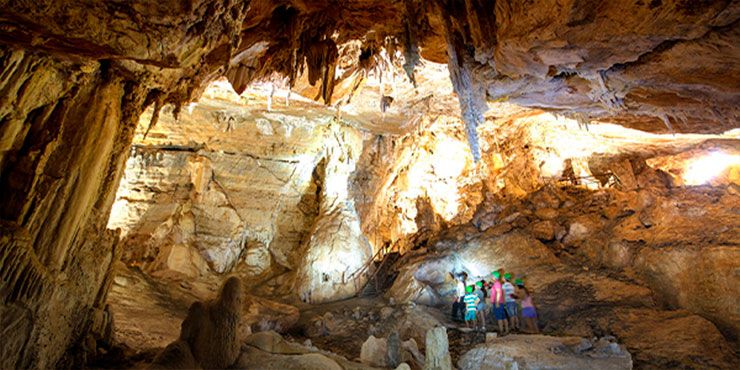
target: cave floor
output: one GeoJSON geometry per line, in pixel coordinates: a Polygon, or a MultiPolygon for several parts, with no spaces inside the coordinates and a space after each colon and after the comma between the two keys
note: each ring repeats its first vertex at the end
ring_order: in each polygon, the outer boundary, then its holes
{"type": "MultiPolygon", "coordinates": [[[[286,340],[311,345],[321,350],[334,353],[356,362],[360,362],[360,349],[369,336],[386,337],[393,331],[399,331],[403,339],[414,338],[423,354],[423,338],[426,328],[441,324],[447,328],[450,342],[450,352],[454,363],[468,350],[478,344],[485,342],[485,333],[460,329],[464,324],[451,321],[445,310],[411,304],[391,305],[383,297],[364,297],[314,305],[299,303],[300,315],[296,324],[284,333],[286,340]],[[316,330],[317,319],[323,322],[328,331],[316,330]]],[[[178,337],[181,323],[187,314],[188,307],[192,302],[204,299],[210,288],[204,285],[194,286],[173,281],[153,279],[135,268],[121,267],[111,288],[108,299],[113,315],[115,331],[115,348],[106,355],[91,363],[89,369],[116,368],[145,368],[159,351],[178,337]]]]}

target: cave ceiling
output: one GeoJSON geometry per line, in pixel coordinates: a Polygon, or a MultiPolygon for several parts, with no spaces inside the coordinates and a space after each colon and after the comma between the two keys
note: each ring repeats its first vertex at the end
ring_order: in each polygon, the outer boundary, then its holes
{"type": "Polygon", "coordinates": [[[721,133],[737,127],[740,98],[739,1],[643,0],[632,1],[548,0],[508,1],[464,0],[244,1],[175,0],[149,1],[0,1],[0,43],[21,47],[30,45],[43,52],[105,63],[134,81],[154,87],[148,100],[162,105],[173,102],[177,107],[197,99],[208,82],[225,76],[239,93],[254,81],[281,80],[295,92],[328,105],[365,106],[370,127],[380,113],[380,100],[387,94],[382,83],[366,96],[355,97],[358,90],[367,90],[367,79],[388,80],[390,72],[398,89],[393,89],[395,111],[383,116],[386,126],[400,126],[431,97],[448,108],[451,96],[466,123],[471,146],[476,152],[476,127],[492,104],[503,103],[551,111],[583,121],[608,121],[651,132],[721,133]],[[448,65],[440,74],[439,63],[448,65]]]}

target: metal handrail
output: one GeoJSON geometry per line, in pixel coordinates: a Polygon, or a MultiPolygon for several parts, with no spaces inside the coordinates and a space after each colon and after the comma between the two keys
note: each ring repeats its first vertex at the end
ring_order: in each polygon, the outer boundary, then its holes
{"type": "MultiPolygon", "coordinates": [[[[384,250],[384,248],[380,248],[368,261],[363,264],[364,265],[351,274],[346,278],[346,281],[350,281],[348,280],[353,279],[356,281],[357,277],[358,277],[367,270],[372,263],[377,259],[384,250]]],[[[343,278],[343,282],[345,281],[343,278]]]]}
{"type": "Polygon", "coordinates": [[[598,176],[613,176],[617,185],[622,186],[621,179],[613,172],[609,171],[604,173],[598,173],[590,175],[584,176],[576,176],[562,177],[557,180],[557,182],[573,182],[573,180],[580,180],[589,179],[599,181],[598,176]]]}
{"type": "Polygon", "coordinates": [[[385,247],[380,248],[363,266],[348,276],[346,281],[352,279],[355,285],[355,296],[357,296],[378,273],[385,263],[386,261],[385,256],[391,253],[393,253],[399,248],[395,245],[386,251],[385,247]],[[370,267],[378,258],[382,258],[382,261],[378,267],[368,279],[366,283],[359,287],[357,285],[357,279],[366,271],[370,268],[370,267]]]}
{"type": "MultiPolygon", "coordinates": [[[[388,253],[384,254],[384,257],[380,264],[376,270],[369,278],[367,283],[366,284],[373,280],[379,273],[388,260],[387,256],[393,253],[394,253],[393,249],[397,249],[395,244],[388,253]]],[[[377,278],[375,281],[376,289],[376,290],[379,289],[378,282],[377,278]]]]}

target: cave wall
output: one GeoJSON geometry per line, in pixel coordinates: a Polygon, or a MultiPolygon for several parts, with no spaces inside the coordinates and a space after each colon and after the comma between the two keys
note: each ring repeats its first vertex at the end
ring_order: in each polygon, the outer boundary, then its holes
{"type": "Polygon", "coordinates": [[[456,145],[466,147],[462,121],[453,118],[438,126],[432,123],[413,133],[394,137],[374,137],[367,142],[353,184],[363,228],[376,249],[391,245],[409,254],[409,261],[423,261],[423,266],[401,267],[404,272],[388,295],[399,301],[413,298],[417,303],[440,304],[454,289],[443,272],[456,269],[483,276],[497,267],[528,273],[552,262],[538,260],[526,249],[508,257],[484,248],[477,254],[475,245],[500,237],[511,238],[520,234],[550,250],[560,265],[582,267],[638,282],[644,291],[655,295],[656,302],[649,307],[669,310],[684,309],[713,323],[729,340],[736,340],[739,319],[731,303],[737,295],[737,280],[732,271],[737,268],[737,180],[734,176],[740,163],[730,162],[701,186],[688,186],[683,180],[695,161],[715,158],[718,152],[727,158],[739,158],[734,135],[657,135],[608,124],[593,124],[586,127],[576,121],[531,109],[508,116],[490,117],[479,129],[483,151],[480,166],[474,166],[468,150],[456,157],[456,145]],[[438,152],[457,161],[454,177],[444,177],[443,161],[433,155],[438,152]],[[443,199],[452,199],[454,213],[446,214],[443,199]],[[451,250],[460,250],[439,261],[431,256],[451,250]]]}
{"type": "Polygon", "coordinates": [[[460,224],[470,221],[476,208],[483,198],[482,176],[475,168],[465,137],[464,126],[459,118],[442,113],[422,115],[418,128],[406,135],[375,135],[365,142],[356,173],[352,177],[351,190],[361,216],[363,229],[376,251],[385,247],[393,247],[404,253],[425,241],[448,224],[460,224]]]}
{"type": "MultiPolygon", "coordinates": [[[[486,122],[478,128],[482,153],[481,164],[475,164],[465,142],[465,125],[452,108],[422,115],[415,129],[406,134],[388,134],[373,136],[365,143],[356,174],[352,178],[352,192],[362,219],[363,229],[376,250],[388,245],[403,251],[424,245],[432,236],[447,227],[470,222],[479,206],[492,197],[519,199],[548,184],[569,182],[595,189],[617,180],[624,190],[638,187],[630,160],[647,161],[666,175],[665,180],[676,186],[682,186],[687,163],[714,152],[720,152],[727,156],[738,156],[734,144],[736,135],[716,136],[689,135],[676,137],[649,133],[609,124],[584,125],[576,120],[538,110],[525,109],[506,103],[489,103],[490,114],[486,114],[486,122]]],[[[714,184],[725,186],[733,183],[735,166],[712,180],[714,184]]]]}
{"type": "Polygon", "coordinates": [[[2,216],[2,286],[3,336],[10,342],[3,346],[3,367],[55,367],[70,343],[75,343],[87,329],[90,309],[102,309],[109,266],[116,258],[117,233],[105,230],[105,221],[125,159],[126,147],[132,138],[134,123],[145,100],[145,90],[116,76],[107,65],[95,62],[69,61],[27,51],[4,49],[2,55],[2,108],[2,216]]]}
{"type": "Polygon", "coordinates": [[[296,98],[288,105],[276,98],[271,111],[266,111],[266,97],[252,90],[240,96],[227,86],[217,83],[207,89],[199,102],[183,111],[178,120],[167,114],[162,115],[155,126],[149,130],[150,110],[142,115],[108,226],[123,231],[122,250],[123,260],[131,266],[138,266],[151,276],[192,282],[211,282],[220,280],[229,273],[236,273],[250,283],[248,288],[262,294],[291,296],[313,302],[331,301],[354,295],[364,282],[369,272],[354,274],[370,260],[372,249],[359,227],[359,218],[349,195],[349,179],[354,170],[366,134],[346,121],[336,120],[335,113],[324,107],[296,98]]]}
{"type": "Polygon", "coordinates": [[[3,229],[0,250],[3,262],[0,268],[3,348],[1,367],[45,368],[81,366],[86,351],[77,346],[89,331],[96,309],[101,311],[110,277],[110,265],[117,257],[118,234],[106,230],[105,225],[139,117],[145,107],[155,102],[181,103],[197,94],[199,82],[206,80],[230,57],[230,46],[245,13],[247,3],[197,4],[134,2],[122,6],[109,2],[2,1],[0,19],[0,92],[0,179],[3,229]]]}
{"type": "Polygon", "coordinates": [[[213,85],[196,105],[182,112],[178,120],[164,114],[155,126],[149,130],[150,111],[142,116],[109,223],[109,228],[121,228],[124,234],[124,261],[139,265],[149,273],[184,278],[215,277],[231,271],[239,271],[248,279],[265,278],[296,267],[298,246],[308,234],[318,210],[317,175],[315,170],[323,157],[323,144],[334,116],[319,105],[312,106],[313,114],[304,114],[305,104],[295,100],[290,108],[281,105],[280,111],[264,112],[264,97],[249,102],[232,91],[213,85]]]}

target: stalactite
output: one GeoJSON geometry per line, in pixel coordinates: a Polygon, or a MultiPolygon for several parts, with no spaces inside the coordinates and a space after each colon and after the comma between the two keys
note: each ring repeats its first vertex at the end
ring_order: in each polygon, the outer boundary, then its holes
{"type": "Polygon", "coordinates": [[[598,102],[609,112],[613,113],[617,113],[625,108],[623,99],[616,94],[616,92],[611,90],[606,83],[606,71],[601,70],[601,71],[585,73],[579,73],[580,76],[590,81],[591,83],[591,90],[588,94],[593,101],[598,102]]]}
{"type": "Polygon", "coordinates": [[[236,66],[231,68],[227,71],[226,76],[236,93],[240,95],[245,91],[249,83],[254,79],[255,75],[255,69],[249,66],[242,64],[236,66]]]}
{"type": "Polygon", "coordinates": [[[589,126],[590,122],[589,120],[584,114],[580,113],[576,113],[573,115],[578,125],[579,129],[584,129],[589,132],[589,126]]]}
{"type": "Polygon", "coordinates": [[[330,39],[326,39],[319,42],[312,43],[308,46],[306,54],[306,62],[308,69],[308,77],[310,85],[315,85],[318,80],[321,79],[321,84],[319,93],[316,99],[322,98],[325,104],[330,105],[334,87],[336,66],[338,55],[338,50],[335,43],[330,39]]]}
{"type": "Polygon", "coordinates": [[[145,140],[151,129],[157,124],[159,117],[160,112],[164,103],[165,97],[163,94],[158,93],[154,99],[154,106],[151,119],[149,124],[143,136],[145,140]]]}
{"type": "Polygon", "coordinates": [[[36,298],[44,287],[50,285],[48,273],[37,257],[34,251],[30,248],[28,243],[20,240],[10,238],[5,240],[0,240],[0,281],[2,284],[0,287],[0,302],[5,304],[16,301],[32,299],[36,298]]]}
{"type": "MultiPolygon", "coordinates": [[[[464,44],[459,34],[452,29],[451,18],[444,16],[444,25],[448,56],[448,66],[453,87],[458,97],[463,121],[465,122],[468,141],[470,146],[474,161],[478,162],[481,157],[477,131],[477,127],[484,122],[483,114],[487,109],[485,87],[472,76],[471,65],[475,62],[469,54],[469,49],[464,44]]],[[[446,14],[442,10],[440,14],[446,14]]]]}
{"type": "Polygon", "coordinates": [[[659,116],[666,127],[671,133],[671,134],[675,135],[675,131],[673,127],[670,122],[669,116],[665,113],[664,113],[659,116]]]}
{"type": "Polygon", "coordinates": [[[418,5],[411,0],[405,0],[405,7],[406,13],[404,17],[404,33],[403,37],[404,47],[403,53],[404,59],[403,68],[415,88],[417,84],[414,73],[415,66],[419,63],[420,59],[418,42],[419,36],[419,28],[418,21],[422,18],[420,12],[418,5]]]}

